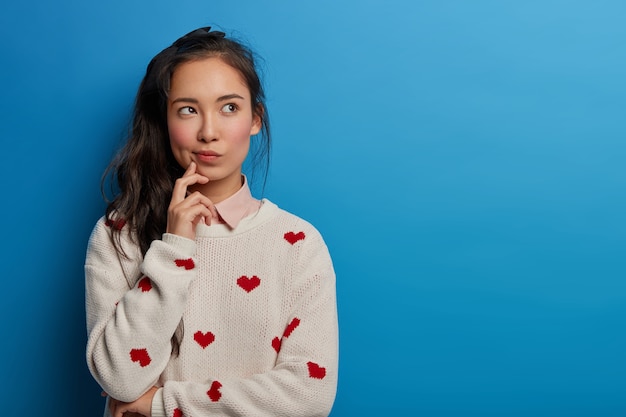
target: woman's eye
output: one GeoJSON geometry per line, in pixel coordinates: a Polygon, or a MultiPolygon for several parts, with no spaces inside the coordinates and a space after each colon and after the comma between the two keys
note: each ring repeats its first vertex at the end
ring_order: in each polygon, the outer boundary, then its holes
{"type": "Polygon", "coordinates": [[[222,107],[222,112],[227,113],[232,113],[236,111],[237,110],[237,106],[235,104],[229,103],[231,104],[226,104],[226,105],[222,107]]]}
{"type": "Polygon", "coordinates": [[[186,106],[179,109],[179,114],[183,115],[187,115],[194,114],[196,110],[189,106],[186,106]]]}

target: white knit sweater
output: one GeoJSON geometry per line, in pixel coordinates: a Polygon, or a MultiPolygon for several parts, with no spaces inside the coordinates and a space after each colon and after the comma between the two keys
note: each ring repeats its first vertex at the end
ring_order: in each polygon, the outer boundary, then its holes
{"type": "Polygon", "coordinates": [[[338,334],[334,271],[326,245],[317,230],[306,222],[264,199],[260,211],[244,219],[233,231],[223,224],[197,226],[195,241],[169,234],[153,242],[143,260],[137,246],[132,244],[124,227],[122,237],[128,259],[118,256],[110,240],[110,226],[101,218],[92,232],[86,257],[87,361],[92,375],[111,397],[128,402],[135,400],[153,386],[160,386],[155,402],[162,401],[167,417],[234,416],[328,416],[335,397],[338,366],[338,334]],[[171,338],[181,322],[184,330],[179,356],[171,355],[171,338]]]}

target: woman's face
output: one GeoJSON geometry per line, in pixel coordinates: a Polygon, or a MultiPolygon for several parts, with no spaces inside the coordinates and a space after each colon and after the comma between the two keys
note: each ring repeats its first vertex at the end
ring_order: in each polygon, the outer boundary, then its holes
{"type": "Polygon", "coordinates": [[[250,147],[250,136],[259,133],[261,126],[261,118],[254,112],[249,89],[240,73],[217,56],[205,59],[186,62],[178,66],[172,75],[168,100],[167,118],[171,149],[178,163],[186,169],[193,160],[197,166],[196,171],[210,179],[206,187],[226,189],[231,187],[236,191],[241,185],[241,168],[250,147]]]}

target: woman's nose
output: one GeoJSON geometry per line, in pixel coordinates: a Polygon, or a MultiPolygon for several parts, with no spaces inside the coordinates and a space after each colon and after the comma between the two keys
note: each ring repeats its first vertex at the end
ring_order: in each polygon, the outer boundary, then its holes
{"type": "Polygon", "coordinates": [[[209,142],[217,139],[217,127],[215,123],[215,118],[210,115],[205,115],[204,117],[198,133],[198,140],[204,142],[209,142]]]}

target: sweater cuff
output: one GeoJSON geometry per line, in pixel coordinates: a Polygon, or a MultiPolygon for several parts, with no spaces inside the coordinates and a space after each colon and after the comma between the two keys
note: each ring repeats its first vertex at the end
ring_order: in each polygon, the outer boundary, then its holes
{"type": "Polygon", "coordinates": [[[191,256],[195,254],[196,246],[196,241],[180,236],[173,234],[167,233],[162,234],[162,241],[167,244],[171,245],[183,251],[187,255],[191,256]]]}
{"type": "Polygon", "coordinates": [[[163,388],[159,388],[153,397],[151,408],[151,417],[166,417],[166,414],[164,406],[163,392],[163,388]]]}

